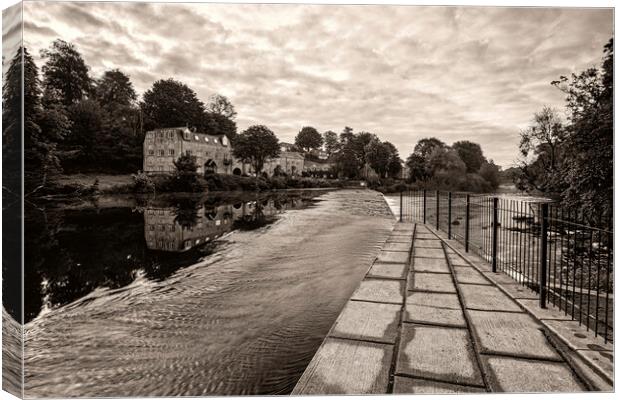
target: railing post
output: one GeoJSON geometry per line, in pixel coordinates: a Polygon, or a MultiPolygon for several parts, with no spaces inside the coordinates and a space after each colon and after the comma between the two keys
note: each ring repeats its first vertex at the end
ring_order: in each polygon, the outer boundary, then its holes
{"type": "Polygon", "coordinates": [[[541,232],[540,253],[539,282],[540,308],[546,308],[546,299],[547,295],[546,291],[547,267],[547,258],[548,236],[548,204],[545,203],[540,204],[541,232]]]}
{"type": "Polygon", "coordinates": [[[448,238],[450,241],[451,237],[451,229],[452,223],[451,225],[452,215],[452,192],[448,192],[448,238]]]}
{"type": "Polygon", "coordinates": [[[427,192],[425,188],[423,191],[423,224],[426,224],[426,217],[427,199],[427,192]]]}
{"type": "Polygon", "coordinates": [[[469,222],[470,216],[470,196],[468,193],[466,196],[466,201],[465,232],[465,252],[469,252],[469,236],[470,220],[469,222]]]}
{"type": "Polygon", "coordinates": [[[399,222],[403,222],[403,192],[401,189],[400,194],[400,206],[399,210],[400,210],[399,222]]]}
{"type": "Polygon", "coordinates": [[[439,205],[439,191],[436,191],[436,229],[439,230],[439,210],[440,212],[439,205]]]}
{"type": "Polygon", "coordinates": [[[493,207],[492,230],[492,272],[497,272],[497,252],[498,230],[498,198],[494,196],[493,201],[493,207]]]}

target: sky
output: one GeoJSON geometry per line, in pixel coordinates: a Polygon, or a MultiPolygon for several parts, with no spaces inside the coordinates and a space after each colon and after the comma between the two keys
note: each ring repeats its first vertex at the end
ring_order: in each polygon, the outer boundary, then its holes
{"type": "Polygon", "coordinates": [[[139,95],[157,80],[172,77],[189,85],[205,103],[214,92],[227,96],[236,107],[239,132],[253,124],[267,125],[283,141],[291,142],[304,125],[339,132],[346,126],[374,133],[396,145],[403,159],[411,153],[418,139],[435,136],[449,144],[462,139],[480,143],[486,157],[507,168],[516,161],[520,130],[528,126],[535,112],[547,105],[563,110],[565,95],[549,83],[561,76],[600,64],[603,46],[613,34],[613,10],[604,9],[385,6],[99,3],[26,2],[24,8],[24,42],[40,68],[43,62],[38,54],[57,37],[75,44],[96,78],[108,69],[118,68],[129,75],[139,95]]]}

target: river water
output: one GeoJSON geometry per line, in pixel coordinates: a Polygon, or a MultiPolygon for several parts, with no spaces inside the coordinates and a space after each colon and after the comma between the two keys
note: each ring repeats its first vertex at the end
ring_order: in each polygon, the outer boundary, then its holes
{"type": "Polygon", "coordinates": [[[240,201],[215,199],[150,201],[124,205],[114,201],[96,205],[66,206],[30,212],[26,222],[28,252],[26,258],[25,350],[26,396],[40,397],[151,396],[250,394],[285,394],[291,391],[353,290],[358,285],[389,233],[395,220],[381,195],[370,190],[344,190],[328,192],[289,193],[240,201]]]}

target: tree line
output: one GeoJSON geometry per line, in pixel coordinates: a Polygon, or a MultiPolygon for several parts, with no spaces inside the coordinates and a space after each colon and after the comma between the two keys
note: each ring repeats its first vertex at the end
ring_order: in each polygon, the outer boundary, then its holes
{"type": "Polygon", "coordinates": [[[532,193],[542,194],[562,202],[566,209],[591,223],[597,223],[600,218],[604,224],[610,224],[613,213],[613,38],[604,46],[601,67],[591,67],[579,73],[572,73],[570,77],[562,76],[551,84],[566,94],[564,116],[557,110],[550,107],[545,107],[534,115],[531,125],[521,132],[520,157],[514,177],[517,187],[532,193]]]}
{"type": "Polygon", "coordinates": [[[142,167],[144,133],[150,129],[175,126],[191,126],[210,133],[227,135],[232,140],[237,134],[234,106],[222,95],[213,95],[206,104],[199,100],[195,92],[184,83],[171,79],[157,80],[143,95],[140,102],[128,75],[118,69],[107,70],[99,77],[93,77],[82,56],[73,44],[57,39],[41,53],[44,63],[39,70],[27,48],[20,47],[10,63],[3,88],[3,151],[6,164],[11,166],[5,174],[9,188],[11,177],[19,177],[22,122],[24,133],[25,189],[28,193],[46,185],[55,174],[88,172],[123,173],[135,172],[142,167]],[[22,121],[22,70],[24,112],[22,121]]]}
{"type": "Polygon", "coordinates": [[[411,155],[407,158],[406,163],[408,171],[408,180],[413,183],[417,183],[425,187],[441,190],[454,190],[478,192],[489,192],[498,188],[500,181],[500,168],[491,160],[487,160],[479,144],[467,140],[454,142],[451,146],[436,138],[425,138],[418,141],[411,155]]]}

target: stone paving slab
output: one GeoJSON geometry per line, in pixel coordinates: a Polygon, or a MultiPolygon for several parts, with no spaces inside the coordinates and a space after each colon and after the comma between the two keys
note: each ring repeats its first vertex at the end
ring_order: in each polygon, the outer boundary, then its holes
{"type": "Polygon", "coordinates": [[[416,231],[415,239],[433,239],[437,240],[437,236],[435,234],[428,232],[420,232],[416,231]]]}
{"type": "Polygon", "coordinates": [[[597,366],[601,369],[609,376],[613,377],[614,371],[614,357],[613,352],[609,351],[589,350],[578,350],[577,352],[583,357],[590,362],[597,366]]]}
{"type": "MultiPolygon", "coordinates": [[[[534,316],[539,319],[552,320],[571,321],[570,314],[565,316],[565,313],[554,307],[550,303],[546,309],[540,308],[540,302],[538,298],[534,299],[519,299],[518,302],[530,312],[534,316]]],[[[577,322],[574,323],[578,324],[577,322]]]]}
{"type": "Polygon", "coordinates": [[[409,259],[409,253],[405,252],[397,251],[381,251],[377,257],[377,261],[382,262],[405,263],[407,263],[409,259]]]}
{"type": "Polygon", "coordinates": [[[390,236],[389,236],[386,242],[387,243],[406,243],[410,245],[411,245],[412,239],[411,237],[405,236],[400,236],[392,235],[390,236]]]}
{"type": "Polygon", "coordinates": [[[518,359],[502,357],[488,357],[486,359],[491,371],[490,384],[492,391],[513,392],[580,392],[585,390],[578,378],[572,372],[568,366],[564,363],[559,363],[518,359]]]}
{"type": "Polygon", "coordinates": [[[451,273],[447,263],[446,259],[432,258],[422,258],[414,257],[413,262],[413,268],[415,272],[424,272],[447,273],[451,273]]]}
{"type": "Polygon", "coordinates": [[[459,327],[466,327],[465,321],[458,298],[456,294],[438,293],[413,292],[407,295],[405,321],[432,324],[438,324],[459,327]]]}
{"type": "Polygon", "coordinates": [[[441,243],[441,241],[437,239],[424,239],[416,238],[414,242],[414,247],[417,248],[431,248],[440,249],[442,248],[441,243]]]}
{"type": "Polygon", "coordinates": [[[384,250],[391,251],[396,251],[409,252],[411,248],[411,244],[410,240],[405,242],[399,242],[393,243],[391,242],[385,243],[382,249],[384,250]]]}
{"type": "Polygon", "coordinates": [[[370,277],[386,278],[399,279],[406,279],[408,268],[408,264],[387,263],[375,262],[369,271],[367,276],[370,277]]]}
{"type": "Polygon", "coordinates": [[[495,286],[482,285],[462,284],[460,287],[465,303],[466,308],[471,309],[503,311],[522,311],[515,301],[514,301],[495,286]]]}
{"type": "Polygon", "coordinates": [[[423,378],[435,379],[460,384],[477,384],[482,385],[482,378],[475,360],[475,355],[466,330],[460,329],[411,325],[402,326],[400,346],[396,367],[396,373],[423,378]]]}
{"type": "Polygon", "coordinates": [[[502,272],[495,273],[488,271],[487,272],[483,272],[485,276],[489,277],[492,281],[501,284],[513,284],[517,281],[508,275],[502,272]]]}
{"type": "Polygon", "coordinates": [[[326,394],[387,394],[390,367],[393,350],[393,346],[373,343],[327,338],[317,352],[291,394],[293,395],[326,394]]]}
{"type": "Polygon", "coordinates": [[[403,297],[404,281],[372,279],[364,279],[361,283],[357,290],[352,295],[351,299],[356,300],[362,300],[380,302],[402,304],[404,300],[403,297]]]}
{"type": "Polygon", "coordinates": [[[376,303],[353,301],[349,301],[339,316],[330,333],[330,336],[363,340],[370,340],[390,343],[394,344],[398,334],[398,325],[400,318],[401,305],[376,303]]]}
{"type": "Polygon", "coordinates": [[[416,257],[435,258],[445,259],[445,256],[442,248],[433,248],[415,247],[414,254],[416,257]]]}
{"type": "Polygon", "coordinates": [[[394,228],[392,232],[404,234],[408,234],[413,235],[414,230],[414,226],[412,225],[408,225],[402,224],[402,226],[399,222],[394,228]]]}
{"type": "Polygon", "coordinates": [[[447,394],[470,393],[484,393],[485,389],[481,387],[464,386],[440,382],[399,376],[395,376],[394,383],[393,393],[398,394],[447,394]]]}
{"type": "Polygon", "coordinates": [[[456,293],[456,289],[452,280],[452,276],[449,274],[425,273],[419,272],[415,272],[412,279],[409,280],[409,290],[432,292],[437,292],[456,293]]]}
{"type": "Polygon", "coordinates": [[[492,283],[485,278],[485,277],[472,267],[465,267],[455,266],[454,269],[457,283],[465,283],[485,285],[492,285],[492,283]]]}
{"type": "Polygon", "coordinates": [[[470,266],[472,265],[458,255],[453,255],[449,254],[449,258],[452,265],[455,266],[470,266]]]}
{"type": "Polygon", "coordinates": [[[594,331],[584,331],[583,324],[580,326],[578,321],[566,321],[555,319],[557,320],[544,320],[543,323],[551,330],[559,336],[563,336],[570,340],[569,347],[575,350],[594,350],[613,351],[613,345],[610,343],[605,344],[603,340],[594,337],[594,331]]]}
{"type": "Polygon", "coordinates": [[[549,343],[541,330],[542,326],[526,313],[487,312],[470,310],[469,313],[475,333],[478,338],[482,353],[510,355],[540,359],[561,360],[558,354],[549,343]]]}
{"type": "Polygon", "coordinates": [[[538,294],[533,291],[519,283],[512,283],[510,284],[503,284],[502,287],[505,291],[509,293],[513,298],[518,299],[538,299],[538,294]]]}

